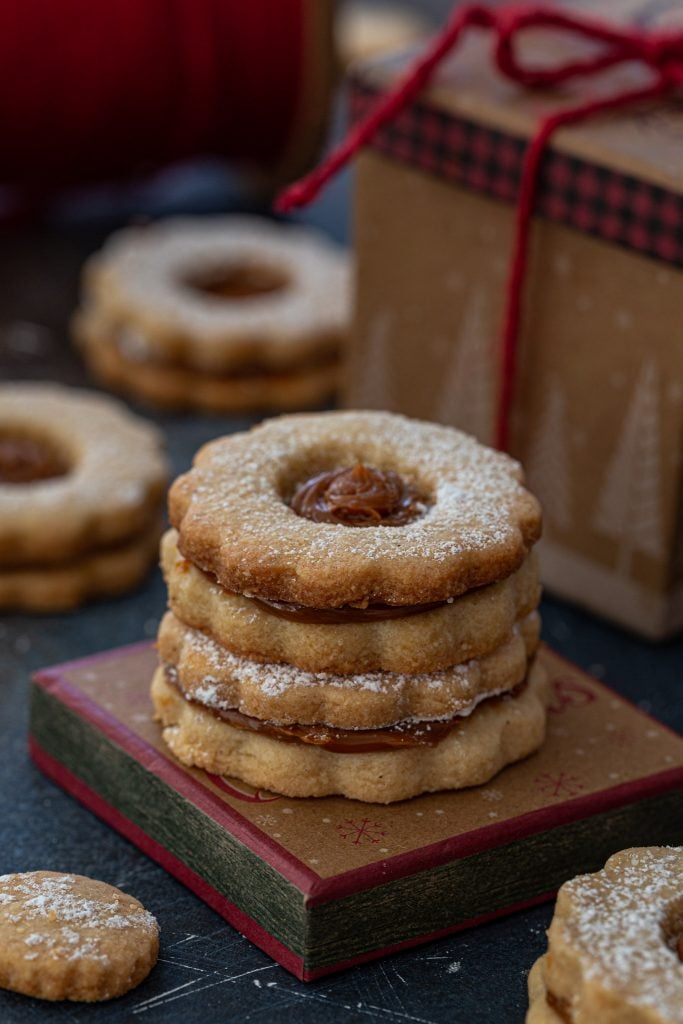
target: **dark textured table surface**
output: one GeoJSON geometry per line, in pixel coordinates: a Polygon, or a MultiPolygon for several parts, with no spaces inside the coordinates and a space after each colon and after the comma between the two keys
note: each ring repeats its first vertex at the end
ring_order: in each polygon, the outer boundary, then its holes
{"type": "MultiPolygon", "coordinates": [[[[78,872],[104,879],[136,895],[160,920],[162,941],[159,964],[145,983],[124,998],[102,1005],[47,1004],[0,991],[0,1024],[52,1021],[124,1022],[141,1019],[151,1024],[179,1020],[188,1024],[224,1021],[367,1022],[438,1024],[517,1024],[525,1019],[527,970],[544,949],[552,905],[545,905],[308,985],[294,979],[144,855],[45,779],[29,761],[26,751],[28,677],[31,670],[153,635],[166,602],[160,574],[155,571],[141,590],[125,598],[93,604],[70,616],[3,616],[0,625],[0,872],[46,868],[78,872]]],[[[10,232],[0,237],[0,379],[43,378],[84,385],[84,372],[66,343],[65,324],[75,299],[80,261],[102,238],[102,229],[72,227],[10,232]]],[[[555,600],[544,603],[544,635],[554,648],[603,679],[658,718],[680,729],[683,724],[680,690],[683,641],[653,647],[555,600]]],[[[246,426],[248,420],[152,415],[166,433],[175,473],[186,469],[197,446],[214,436],[246,426]]],[[[338,184],[309,217],[341,236],[345,229],[345,186],[338,184]]]]}

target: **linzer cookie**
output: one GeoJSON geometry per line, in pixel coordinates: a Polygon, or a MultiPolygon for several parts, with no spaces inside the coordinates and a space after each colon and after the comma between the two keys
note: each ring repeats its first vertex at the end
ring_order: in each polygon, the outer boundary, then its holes
{"type": "Polygon", "coordinates": [[[98,1001],[120,996],[140,983],[154,966],[158,956],[159,932],[156,920],[137,900],[111,885],[82,876],[44,871],[0,875],[0,987],[45,1000],[98,1001]]]}
{"type": "Polygon", "coordinates": [[[37,611],[67,610],[91,597],[119,593],[138,585],[154,560],[160,529],[167,467],[158,430],[109,398],[89,392],[38,383],[13,383],[0,386],[0,608],[19,608],[37,611]]]}
{"type": "Polygon", "coordinates": [[[350,267],[345,253],[312,229],[285,225],[254,217],[234,216],[215,218],[177,218],[117,232],[85,266],[81,307],[73,320],[74,337],[96,379],[158,406],[216,411],[246,411],[254,409],[292,409],[319,404],[333,394],[338,384],[340,357],[348,335],[350,312],[350,267]]]}
{"type": "Polygon", "coordinates": [[[166,742],[180,761],[291,796],[343,795],[360,800],[386,803],[445,788],[457,788],[485,782],[503,766],[532,752],[542,743],[545,726],[545,678],[533,661],[538,642],[538,576],[531,549],[540,532],[540,511],[534,498],[524,489],[519,464],[454,430],[385,413],[337,413],[283,417],[209,444],[196,455],[193,469],[175,482],[170,493],[171,529],[161,545],[171,609],[161,623],[158,642],[160,663],[151,691],[166,742]]]}
{"type": "Polygon", "coordinates": [[[682,1024],[683,1015],[683,848],[654,847],[627,849],[610,857],[602,871],[572,879],[561,887],[548,936],[548,951],[534,966],[529,976],[530,1006],[526,1024],[682,1024]]]}

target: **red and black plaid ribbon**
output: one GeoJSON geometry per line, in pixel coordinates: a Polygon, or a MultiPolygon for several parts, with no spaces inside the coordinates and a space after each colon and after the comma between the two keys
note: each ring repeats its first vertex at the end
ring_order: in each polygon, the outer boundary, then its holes
{"type": "MultiPolygon", "coordinates": [[[[577,158],[549,149],[545,153],[536,191],[535,212],[543,217],[676,265],[683,266],[683,196],[608,167],[589,164],[577,158]]],[[[446,181],[456,182],[500,200],[515,203],[518,193],[529,141],[418,102],[405,109],[395,118],[380,127],[369,143],[369,148],[446,181]]],[[[361,78],[352,81],[351,116],[354,121],[362,120],[376,103],[379,91],[361,78]]]]}

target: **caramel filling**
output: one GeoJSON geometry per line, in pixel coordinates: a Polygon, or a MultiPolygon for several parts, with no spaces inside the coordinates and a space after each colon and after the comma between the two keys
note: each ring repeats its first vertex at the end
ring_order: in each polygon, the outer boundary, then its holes
{"type": "Polygon", "coordinates": [[[210,297],[222,300],[240,300],[258,297],[284,290],[290,283],[289,275],[282,269],[268,264],[244,261],[230,266],[218,266],[207,268],[185,277],[183,281],[185,285],[210,297]]]}
{"type": "Polygon", "coordinates": [[[337,608],[313,608],[294,603],[267,600],[262,598],[252,598],[256,603],[270,613],[290,621],[308,624],[333,624],[358,623],[388,620],[414,616],[443,606],[449,602],[442,601],[423,604],[399,605],[372,604],[365,607],[356,607],[348,605],[337,608]]]}
{"type": "Polygon", "coordinates": [[[354,467],[336,469],[319,474],[301,484],[294,493],[290,505],[294,513],[317,522],[325,522],[359,527],[372,526],[401,526],[425,512],[425,504],[413,486],[392,470],[382,471],[358,462],[354,467]]]}
{"type": "Polygon", "coordinates": [[[64,460],[49,444],[26,436],[0,434],[0,484],[26,484],[63,476],[68,472],[68,467],[64,460]]]}
{"type": "Polygon", "coordinates": [[[566,999],[559,997],[548,991],[546,994],[546,1001],[550,1007],[561,1019],[566,1024],[572,1024],[569,1002],[566,999]]]}
{"type": "MultiPolygon", "coordinates": [[[[364,606],[345,605],[337,608],[316,608],[295,603],[275,600],[252,596],[248,598],[266,612],[289,621],[307,624],[332,624],[359,623],[403,618],[421,614],[445,606],[449,600],[428,603],[403,605],[371,604],[364,606]]],[[[180,572],[187,573],[193,566],[193,562],[183,558],[176,563],[180,572]]],[[[215,575],[199,569],[214,586],[219,586],[215,575]]]]}
{"type": "Polygon", "coordinates": [[[123,327],[120,332],[114,334],[111,339],[122,359],[128,362],[143,360],[145,364],[155,365],[168,370],[187,370],[197,376],[209,377],[218,382],[230,382],[244,378],[258,378],[265,381],[288,381],[293,375],[304,374],[337,366],[339,362],[339,338],[332,334],[321,335],[316,351],[277,367],[265,366],[255,360],[246,360],[226,371],[196,370],[184,355],[166,356],[147,349],[146,343],[142,340],[140,349],[136,349],[136,341],[130,342],[130,333],[123,327]]]}
{"type": "MultiPolygon", "coordinates": [[[[234,709],[215,708],[199,701],[182,689],[175,668],[166,667],[166,678],[188,702],[202,708],[233,727],[266,735],[287,742],[295,742],[321,747],[333,753],[357,753],[378,752],[424,746],[436,746],[444,737],[463,725],[469,716],[460,715],[446,720],[418,722],[403,722],[389,727],[361,730],[340,729],[322,724],[304,725],[297,724],[280,725],[245,715],[234,709]]],[[[479,703],[486,704],[516,698],[526,686],[525,680],[507,693],[486,698],[479,703]]]]}

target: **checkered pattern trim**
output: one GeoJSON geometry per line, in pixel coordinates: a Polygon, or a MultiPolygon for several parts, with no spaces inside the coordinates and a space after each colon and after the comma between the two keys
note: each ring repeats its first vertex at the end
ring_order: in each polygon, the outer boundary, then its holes
{"type": "MultiPolygon", "coordinates": [[[[549,150],[543,160],[535,211],[548,219],[570,225],[582,231],[670,263],[683,266],[683,197],[605,167],[587,164],[578,159],[549,150]]],[[[514,202],[518,193],[527,141],[416,102],[379,130],[371,142],[372,148],[392,158],[448,181],[455,181],[503,201],[514,202]]],[[[361,119],[374,103],[378,93],[365,82],[354,79],[351,92],[351,116],[354,121],[361,119]]]]}

